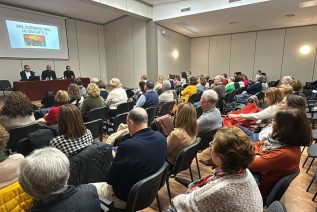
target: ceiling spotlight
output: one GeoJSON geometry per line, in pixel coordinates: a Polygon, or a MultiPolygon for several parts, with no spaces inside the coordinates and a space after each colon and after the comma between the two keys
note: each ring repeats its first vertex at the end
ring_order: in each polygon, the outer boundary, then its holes
{"type": "Polygon", "coordinates": [[[289,17],[294,17],[296,15],[294,14],[287,14],[284,16],[291,18],[289,17]]]}
{"type": "Polygon", "coordinates": [[[309,45],[306,45],[302,46],[299,50],[300,54],[305,55],[309,54],[311,51],[311,47],[309,45]]]}

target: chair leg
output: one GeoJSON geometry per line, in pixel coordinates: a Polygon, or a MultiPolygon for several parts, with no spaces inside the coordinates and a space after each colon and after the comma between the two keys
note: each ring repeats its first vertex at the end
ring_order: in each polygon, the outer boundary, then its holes
{"type": "Polygon", "coordinates": [[[311,186],[315,179],[315,177],[313,177],[307,189],[306,188],[306,192],[308,192],[311,186]]]}
{"type": "Polygon", "coordinates": [[[159,212],[163,212],[162,211],[161,207],[158,193],[157,192],[156,198],[159,211],[159,212]]]}
{"type": "Polygon", "coordinates": [[[199,177],[200,180],[201,178],[200,169],[198,161],[197,154],[195,158],[196,158],[196,163],[199,177]]]}
{"type": "Polygon", "coordinates": [[[306,147],[304,146],[301,152],[301,156],[302,155],[306,147]]]}
{"type": "Polygon", "coordinates": [[[304,167],[308,159],[308,156],[307,156],[302,166],[303,167],[304,167]]]}
{"type": "Polygon", "coordinates": [[[193,176],[192,171],[190,166],[189,169],[191,178],[191,182],[193,182],[193,176]]]}
{"type": "Polygon", "coordinates": [[[309,170],[313,163],[315,159],[316,158],[312,158],[311,162],[306,172],[307,174],[309,171],[309,170]]]}
{"type": "Polygon", "coordinates": [[[312,202],[313,200],[314,202],[317,195],[317,191],[312,199],[312,202]]]}
{"type": "Polygon", "coordinates": [[[166,185],[168,193],[170,203],[171,205],[171,193],[169,183],[169,176],[166,180],[166,185]]]}

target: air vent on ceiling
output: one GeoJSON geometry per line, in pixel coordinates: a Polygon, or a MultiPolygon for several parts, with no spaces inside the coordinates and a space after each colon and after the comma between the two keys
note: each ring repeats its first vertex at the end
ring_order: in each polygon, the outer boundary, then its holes
{"type": "Polygon", "coordinates": [[[230,3],[241,1],[242,0],[229,0],[229,4],[230,3]]]}
{"type": "Polygon", "coordinates": [[[182,7],[181,12],[187,12],[191,10],[191,7],[186,7],[188,8],[183,8],[182,7]]]}

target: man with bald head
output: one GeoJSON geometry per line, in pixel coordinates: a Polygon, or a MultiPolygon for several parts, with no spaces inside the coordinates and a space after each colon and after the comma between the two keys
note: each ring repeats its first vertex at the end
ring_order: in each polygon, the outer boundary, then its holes
{"type": "Polygon", "coordinates": [[[55,80],[57,78],[56,75],[55,71],[52,70],[52,66],[51,65],[47,65],[46,68],[47,69],[43,71],[41,76],[42,80],[55,80]]]}
{"type": "Polygon", "coordinates": [[[158,171],[163,165],[167,156],[167,149],[166,138],[159,132],[151,130],[148,126],[148,117],[144,108],[135,108],[130,111],[127,117],[127,124],[131,138],[128,139],[120,143],[118,147],[117,152],[106,174],[106,183],[94,183],[99,194],[113,201],[116,208],[124,208],[130,191],[134,184],[158,171]]]}

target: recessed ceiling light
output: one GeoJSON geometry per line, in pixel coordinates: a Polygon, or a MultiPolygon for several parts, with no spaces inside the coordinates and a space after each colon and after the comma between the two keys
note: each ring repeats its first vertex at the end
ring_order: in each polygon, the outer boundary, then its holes
{"type": "Polygon", "coordinates": [[[294,14],[287,14],[284,16],[289,17],[294,17],[296,15],[294,14]]]}
{"type": "Polygon", "coordinates": [[[300,3],[299,6],[301,8],[309,7],[316,6],[317,6],[317,0],[311,0],[313,1],[308,1],[300,3]]]}
{"type": "Polygon", "coordinates": [[[237,22],[231,22],[228,24],[237,24],[237,22]]]}

